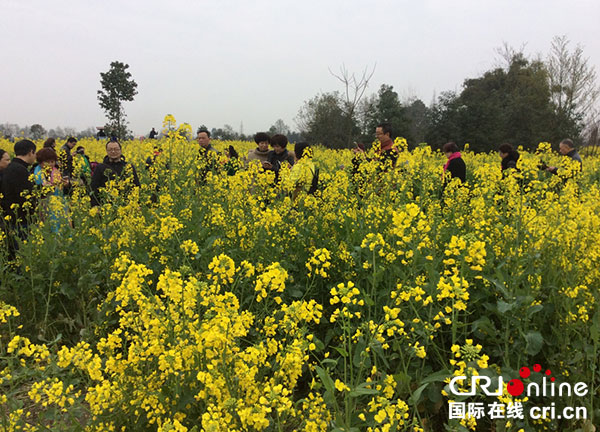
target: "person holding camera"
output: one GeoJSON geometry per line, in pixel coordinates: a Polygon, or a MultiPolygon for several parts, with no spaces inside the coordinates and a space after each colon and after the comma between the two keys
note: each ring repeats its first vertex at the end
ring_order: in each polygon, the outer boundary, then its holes
{"type": "MultiPolygon", "coordinates": [[[[582,170],[582,160],[580,156],[576,150],[574,144],[572,140],[567,138],[561,141],[559,145],[559,153],[564,156],[568,157],[568,162],[575,161],[579,164],[571,168],[571,172],[568,172],[567,169],[567,164],[562,164],[566,166],[561,167],[561,172],[566,171],[568,173],[562,175],[566,178],[573,176],[582,170]]],[[[559,175],[559,168],[557,167],[546,166],[546,165],[542,163],[542,168],[554,175],[559,175]]]]}
{"type": "Polygon", "coordinates": [[[39,150],[36,154],[36,159],[38,164],[34,170],[34,180],[37,185],[42,187],[42,199],[40,203],[41,217],[50,224],[52,233],[58,233],[62,225],[68,224],[68,211],[67,202],[64,196],[64,190],[69,184],[69,178],[61,173],[57,165],[58,156],[54,149],[47,147],[39,150]]]}
{"type": "Polygon", "coordinates": [[[294,154],[293,154],[287,150],[288,139],[285,135],[277,134],[270,138],[270,142],[273,149],[269,154],[267,161],[262,164],[263,168],[266,170],[271,170],[275,172],[277,178],[282,163],[287,162],[290,166],[293,166],[295,162],[294,154]]]}

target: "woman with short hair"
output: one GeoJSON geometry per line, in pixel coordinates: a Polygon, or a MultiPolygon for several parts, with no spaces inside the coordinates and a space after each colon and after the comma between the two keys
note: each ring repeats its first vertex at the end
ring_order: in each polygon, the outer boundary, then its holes
{"type": "Polygon", "coordinates": [[[11,159],[9,153],[2,149],[0,149],[0,184],[1,186],[3,172],[10,163],[11,159]]]}
{"type": "Polygon", "coordinates": [[[40,207],[42,220],[46,221],[50,224],[52,232],[57,233],[61,226],[68,223],[68,210],[67,203],[64,197],[64,187],[68,185],[68,180],[63,177],[57,165],[58,156],[54,149],[50,147],[45,147],[36,152],[36,157],[37,165],[34,170],[34,181],[38,186],[42,186],[43,196],[42,204],[40,207]]]}
{"type": "Polygon", "coordinates": [[[463,184],[466,180],[466,165],[462,157],[456,142],[447,142],[442,148],[443,153],[445,153],[447,160],[443,167],[444,171],[443,178],[445,184],[450,181],[449,178],[459,178],[463,184]]]}

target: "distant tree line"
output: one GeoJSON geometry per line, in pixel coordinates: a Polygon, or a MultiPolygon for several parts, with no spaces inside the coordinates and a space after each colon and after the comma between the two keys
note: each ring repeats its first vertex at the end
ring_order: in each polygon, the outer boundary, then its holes
{"type": "Polygon", "coordinates": [[[40,139],[48,137],[59,138],[63,138],[74,137],[78,138],[91,137],[95,137],[97,132],[96,127],[89,127],[83,130],[78,130],[71,127],[62,127],[58,126],[47,130],[40,124],[34,124],[30,126],[22,126],[12,123],[0,124],[0,137],[4,137],[12,139],[22,137],[30,139],[40,139]]]}
{"type": "MultiPolygon", "coordinates": [[[[499,52],[502,63],[479,77],[466,79],[460,92],[444,91],[428,106],[418,98],[401,100],[392,85],[383,84],[377,93],[363,98],[357,105],[348,94],[348,80],[335,76],[345,84],[345,91],[321,93],[306,101],[299,111],[296,120],[301,133],[308,140],[332,148],[348,148],[354,141],[373,142],[375,126],[384,121],[391,123],[395,134],[406,138],[413,147],[424,141],[437,148],[449,141],[470,144],[470,148],[477,151],[495,150],[503,141],[531,149],[542,141],[555,142],[569,136],[580,144],[598,145],[599,117],[597,107],[599,89],[594,68],[587,61],[580,46],[570,51],[568,39],[564,36],[553,38],[551,52],[545,60],[528,58],[524,53],[506,46],[499,52]]],[[[356,79],[353,88],[359,88],[356,79]]]]}
{"type": "MultiPolygon", "coordinates": [[[[223,127],[210,129],[211,137],[216,139],[225,140],[233,140],[252,141],[254,138],[254,133],[248,134],[244,134],[243,131],[235,131],[231,125],[225,124],[223,127]]],[[[302,134],[296,131],[292,131],[288,125],[281,119],[277,119],[271,127],[262,131],[267,133],[271,136],[277,134],[285,134],[290,142],[297,142],[303,139],[302,134]]],[[[206,126],[202,126],[198,129],[207,129],[206,126]]]]}

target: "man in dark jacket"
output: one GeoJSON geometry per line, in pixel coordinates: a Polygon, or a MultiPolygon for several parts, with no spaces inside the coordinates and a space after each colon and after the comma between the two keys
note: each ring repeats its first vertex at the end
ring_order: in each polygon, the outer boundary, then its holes
{"type": "Polygon", "coordinates": [[[71,178],[73,173],[73,157],[71,153],[77,142],[77,139],[73,137],[69,137],[64,145],[61,147],[59,155],[60,165],[61,171],[64,176],[71,178]]]}
{"type": "Polygon", "coordinates": [[[197,134],[197,141],[200,146],[198,156],[198,185],[204,185],[209,172],[217,173],[220,169],[219,162],[219,153],[211,144],[211,137],[210,132],[204,127],[198,129],[197,134]]]}
{"type": "MultiPolygon", "coordinates": [[[[571,160],[578,162],[578,169],[575,169],[574,172],[568,173],[565,174],[564,178],[572,177],[576,174],[582,170],[582,160],[580,156],[576,150],[573,141],[570,139],[563,139],[559,145],[559,153],[562,155],[567,157],[571,160]]],[[[559,173],[559,167],[546,167],[546,170],[555,175],[559,173]]],[[[565,167],[562,169],[566,171],[565,167]]]]}
{"type": "Polygon", "coordinates": [[[28,225],[28,216],[35,212],[36,202],[32,194],[34,185],[30,178],[31,173],[29,169],[36,159],[36,146],[31,140],[21,140],[15,144],[14,148],[15,156],[4,171],[2,176],[1,191],[3,196],[2,205],[5,215],[10,216],[7,225],[12,228],[20,225],[19,235],[26,235],[24,228],[28,225]]]}
{"type": "Polygon", "coordinates": [[[112,140],[107,143],[106,148],[107,154],[102,163],[95,168],[91,181],[91,187],[92,193],[91,202],[94,207],[102,202],[100,189],[104,188],[109,180],[124,180],[129,177],[132,177],[133,185],[139,187],[140,183],[134,166],[126,162],[122,154],[121,144],[117,141],[112,140]]]}

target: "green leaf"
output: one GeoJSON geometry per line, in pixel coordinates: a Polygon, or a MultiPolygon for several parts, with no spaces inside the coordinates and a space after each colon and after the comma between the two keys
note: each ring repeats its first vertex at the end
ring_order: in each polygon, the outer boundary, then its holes
{"type": "Polygon", "coordinates": [[[439,383],[432,383],[429,387],[427,392],[427,396],[430,401],[435,404],[440,402],[442,400],[442,396],[441,391],[443,386],[439,383]]]}
{"type": "Polygon", "coordinates": [[[296,298],[302,298],[303,294],[304,295],[302,291],[298,289],[294,289],[289,292],[291,297],[296,298]]]}
{"type": "Polygon", "coordinates": [[[497,307],[499,312],[503,314],[513,309],[517,305],[514,303],[509,303],[502,301],[504,300],[499,300],[497,303],[497,307]]]}
{"type": "Polygon", "coordinates": [[[596,312],[592,320],[592,324],[590,327],[590,335],[595,344],[599,344],[598,343],[600,339],[600,330],[598,324],[599,322],[600,324],[600,315],[599,317],[600,312],[596,312]]]}
{"type": "Polygon", "coordinates": [[[527,316],[530,317],[534,314],[542,310],[543,310],[543,305],[539,304],[537,305],[535,305],[529,308],[527,312],[527,316]]]}
{"type": "Polygon", "coordinates": [[[393,375],[394,379],[395,379],[396,383],[408,386],[410,384],[411,380],[410,376],[406,374],[403,372],[397,372],[399,373],[393,375]]]}
{"type": "Polygon", "coordinates": [[[337,360],[329,359],[325,359],[321,361],[321,363],[327,365],[327,364],[331,364],[333,366],[337,366],[337,360]]]}
{"type": "Polygon", "coordinates": [[[343,348],[337,347],[333,347],[334,350],[338,352],[338,353],[344,357],[346,357],[348,356],[348,352],[343,348]]]}
{"type": "Polygon", "coordinates": [[[415,390],[412,394],[408,400],[408,403],[414,405],[418,402],[422,393],[429,384],[430,383],[425,383],[415,390]]]}
{"type": "Polygon", "coordinates": [[[366,353],[365,349],[366,347],[366,343],[361,339],[356,345],[354,349],[353,362],[354,366],[359,367],[360,367],[363,357],[366,353]]]}
{"type": "Polygon", "coordinates": [[[319,366],[315,366],[315,370],[316,370],[318,375],[326,390],[332,393],[333,395],[334,391],[334,383],[329,374],[329,373],[320,367],[319,366]]]}
{"type": "Polygon", "coordinates": [[[452,372],[451,372],[447,370],[443,370],[433,373],[421,380],[421,384],[426,384],[434,382],[442,382],[447,378],[452,376],[452,372]]]}
{"type": "Polygon", "coordinates": [[[533,356],[539,353],[544,343],[544,339],[540,333],[536,331],[529,331],[524,335],[526,343],[526,353],[533,356]]]}
{"type": "Polygon", "coordinates": [[[350,398],[351,397],[356,397],[362,395],[372,395],[380,393],[378,392],[380,391],[370,388],[366,388],[367,383],[362,383],[349,393],[350,398]]]}
{"type": "MultiPolygon", "coordinates": [[[[509,297],[509,295],[503,282],[495,279],[489,278],[484,278],[489,282],[493,284],[499,292],[503,294],[504,297],[509,297]]],[[[497,274],[499,274],[500,278],[498,279],[503,279],[499,273],[498,271],[497,274]]]]}
{"type": "Polygon", "coordinates": [[[473,333],[478,331],[485,335],[491,336],[496,334],[497,330],[488,316],[483,316],[472,323],[472,329],[473,333]]]}

